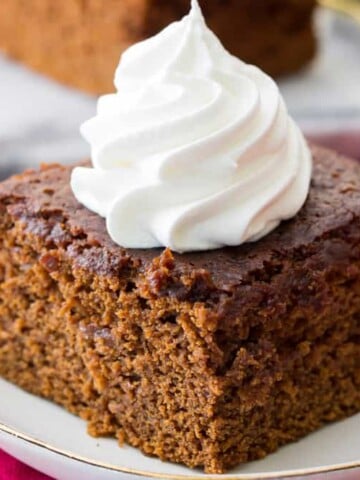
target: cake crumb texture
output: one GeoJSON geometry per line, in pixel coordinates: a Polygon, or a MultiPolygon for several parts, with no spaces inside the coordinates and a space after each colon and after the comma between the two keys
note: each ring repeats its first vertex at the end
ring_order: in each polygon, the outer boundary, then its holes
{"type": "Polygon", "coordinates": [[[113,244],[107,234],[103,220],[77,203],[69,188],[70,167],[53,166],[15,176],[0,185],[0,375],[30,392],[54,401],[87,421],[89,433],[95,436],[109,435],[139,448],[146,454],[193,467],[203,467],[207,473],[222,473],[241,463],[260,458],[330,422],[360,412],[360,165],[327,150],[313,147],[314,170],[309,199],[298,215],[256,243],[215,251],[178,255],[166,250],[125,250],[113,244]]]}
{"type": "MultiPolygon", "coordinates": [[[[178,20],[189,12],[190,0],[68,0],[64,1],[44,0],[0,0],[0,49],[33,68],[66,84],[97,94],[113,91],[113,76],[121,53],[131,45],[157,33],[173,21],[178,20]]],[[[274,76],[290,73],[302,67],[314,56],[316,44],[312,21],[316,0],[203,0],[201,4],[209,26],[219,37],[230,52],[247,62],[255,64],[274,76]]]]}

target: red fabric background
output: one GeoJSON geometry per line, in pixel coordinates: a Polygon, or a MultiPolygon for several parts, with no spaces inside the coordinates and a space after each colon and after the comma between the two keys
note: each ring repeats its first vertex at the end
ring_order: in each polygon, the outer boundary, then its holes
{"type": "Polygon", "coordinates": [[[356,159],[360,160],[360,130],[355,131],[336,133],[319,135],[317,136],[311,135],[307,135],[307,138],[315,143],[334,149],[344,154],[356,159]]]}
{"type": "MultiPolygon", "coordinates": [[[[358,132],[350,132],[328,135],[324,135],[316,137],[308,135],[310,140],[322,145],[335,149],[354,158],[360,159],[360,131],[358,132]]],[[[44,475],[17,461],[0,450],[0,480],[51,480],[49,476],[44,475]]],[[[352,480],[356,480],[360,479],[360,470],[356,470],[351,474],[349,476],[352,480]]],[[[324,480],[334,478],[331,474],[331,476],[324,475],[315,478],[324,480]]],[[[336,479],[340,480],[342,476],[342,473],[336,475],[336,479]]],[[[348,473],[346,476],[348,478],[348,473]]]]}
{"type": "Polygon", "coordinates": [[[0,480],[50,480],[50,477],[40,473],[25,465],[19,462],[6,454],[0,450],[0,480]]]}

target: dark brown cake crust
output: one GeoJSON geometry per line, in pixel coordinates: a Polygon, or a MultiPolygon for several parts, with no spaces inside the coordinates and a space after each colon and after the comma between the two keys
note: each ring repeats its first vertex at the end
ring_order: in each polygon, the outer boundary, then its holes
{"type": "Polygon", "coordinates": [[[113,244],[106,233],[103,220],[77,203],[69,188],[69,168],[55,166],[14,177],[0,186],[0,374],[30,391],[54,400],[88,420],[90,433],[97,435],[114,435],[152,455],[191,466],[202,466],[210,473],[222,472],[241,462],[259,458],[331,421],[350,415],[360,410],[360,165],[333,152],[313,147],[315,166],[309,199],[299,214],[259,242],[238,247],[208,252],[180,255],[160,250],[125,250],[113,244]]]}
{"type": "MultiPolygon", "coordinates": [[[[44,0],[0,0],[0,49],[30,66],[67,84],[94,93],[103,93],[113,91],[113,75],[121,53],[132,44],[157,33],[171,22],[179,19],[189,11],[190,0],[70,0],[63,1],[44,0]]],[[[201,4],[209,25],[232,53],[246,61],[258,65],[274,77],[299,69],[314,56],[316,45],[312,22],[312,15],[316,4],[315,0],[202,0],[201,4]]]]}

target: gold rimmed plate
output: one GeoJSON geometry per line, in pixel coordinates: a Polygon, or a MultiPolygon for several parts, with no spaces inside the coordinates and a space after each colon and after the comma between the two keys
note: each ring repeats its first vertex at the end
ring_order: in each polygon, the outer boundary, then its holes
{"type": "Polygon", "coordinates": [[[241,466],[225,475],[207,475],[198,470],[193,470],[142,455],[139,451],[128,446],[120,448],[115,440],[107,438],[95,439],[87,435],[85,423],[56,405],[29,394],[0,379],[0,448],[33,467],[60,480],[76,479],[83,480],[126,480],[148,478],[183,480],[213,479],[234,480],[260,480],[308,475],[324,472],[343,470],[341,478],[355,478],[353,469],[360,466],[360,414],[340,422],[328,426],[298,442],[283,448],[263,460],[241,466]]]}

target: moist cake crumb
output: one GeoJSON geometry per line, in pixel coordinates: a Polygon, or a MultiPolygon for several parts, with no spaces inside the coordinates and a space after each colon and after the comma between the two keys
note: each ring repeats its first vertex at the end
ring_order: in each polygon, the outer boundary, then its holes
{"type": "Polygon", "coordinates": [[[96,436],[110,435],[141,449],[144,453],[192,467],[203,467],[207,473],[222,473],[240,463],[260,458],[330,422],[352,415],[360,410],[360,166],[354,161],[313,145],[314,169],[309,198],[299,214],[256,243],[218,250],[180,255],[166,250],[133,250],[120,248],[111,241],[101,218],[78,203],[71,192],[69,182],[71,168],[54,165],[13,177],[0,185],[0,375],[26,390],[54,401],[87,420],[89,433],[96,436]]]}

